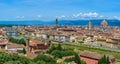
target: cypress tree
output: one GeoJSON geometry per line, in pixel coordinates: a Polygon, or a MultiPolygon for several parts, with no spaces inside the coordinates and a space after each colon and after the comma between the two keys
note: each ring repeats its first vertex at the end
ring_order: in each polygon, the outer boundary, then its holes
{"type": "Polygon", "coordinates": [[[60,51],[62,50],[61,44],[58,44],[57,50],[61,50],[60,51]]]}
{"type": "Polygon", "coordinates": [[[75,59],[74,59],[77,64],[81,64],[80,58],[77,53],[76,55],[75,53],[75,59]]]}
{"type": "Polygon", "coordinates": [[[23,49],[23,53],[26,54],[26,51],[24,47],[23,49]]]}
{"type": "Polygon", "coordinates": [[[109,57],[107,55],[107,59],[105,60],[107,60],[107,64],[110,64],[109,57]]]}
{"type": "Polygon", "coordinates": [[[105,55],[100,59],[98,60],[98,64],[110,64],[109,57],[106,57],[105,55]]]}

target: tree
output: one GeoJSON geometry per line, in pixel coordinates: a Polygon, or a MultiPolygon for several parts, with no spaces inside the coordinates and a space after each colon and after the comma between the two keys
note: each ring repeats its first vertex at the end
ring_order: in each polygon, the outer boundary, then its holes
{"type": "Polygon", "coordinates": [[[67,58],[63,61],[66,62],[70,62],[74,61],[74,57],[70,58],[67,58]]]}
{"type": "Polygon", "coordinates": [[[26,54],[26,50],[27,49],[23,48],[23,53],[26,54]]]}
{"type": "Polygon", "coordinates": [[[50,36],[51,35],[47,35],[47,39],[49,40],[50,36]]]}
{"type": "Polygon", "coordinates": [[[75,63],[80,64],[86,64],[86,62],[82,60],[81,61],[78,55],[79,54],[75,54],[75,57],[65,59],[64,62],[70,62],[75,61],[75,63]]]}
{"type": "Polygon", "coordinates": [[[61,57],[65,56],[62,51],[56,50],[55,50],[50,54],[54,55],[55,58],[63,58],[61,57]]]}
{"type": "Polygon", "coordinates": [[[26,45],[26,42],[23,38],[18,41],[19,44],[23,44],[26,45]]]}
{"type": "Polygon", "coordinates": [[[110,64],[109,57],[108,57],[104,55],[101,59],[98,60],[98,64],[110,64]]]}
{"type": "Polygon", "coordinates": [[[10,54],[5,53],[1,52],[0,53],[0,64],[57,64],[55,60],[55,59],[52,58],[48,56],[41,54],[37,56],[37,57],[33,59],[29,59],[23,56],[21,56],[10,54]]]}
{"type": "Polygon", "coordinates": [[[34,57],[34,62],[41,61],[50,62],[54,62],[56,61],[52,58],[48,56],[41,54],[39,54],[35,59],[34,57]]]}
{"type": "Polygon", "coordinates": [[[108,55],[106,60],[107,62],[107,64],[111,64],[110,63],[108,55]]]}
{"type": "Polygon", "coordinates": [[[9,37],[9,41],[13,43],[26,45],[26,43],[24,39],[22,38],[23,39],[18,39],[11,37],[9,37]]]}
{"type": "Polygon", "coordinates": [[[81,59],[81,64],[86,64],[86,62],[82,60],[81,59]]]}
{"type": "Polygon", "coordinates": [[[0,52],[0,64],[5,64],[3,63],[8,64],[17,64],[15,63],[20,64],[20,63],[23,64],[28,64],[32,61],[31,60],[25,57],[16,55],[9,54],[0,52]],[[8,61],[9,61],[9,62],[8,63],[8,61]]]}
{"type": "Polygon", "coordinates": [[[50,49],[46,52],[50,53],[57,48],[52,44],[50,47],[50,49]]]}
{"type": "Polygon", "coordinates": [[[43,61],[37,61],[37,64],[46,64],[46,62],[42,60],[43,61]]]}
{"type": "Polygon", "coordinates": [[[74,55],[77,53],[75,52],[67,50],[67,51],[54,50],[51,54],[54,55],[55,58],[61,58],[65,56],[69,56],[74,55]]]}
{"type": "Polygon", "coordinates": [[[61,44],[59,43],[57,47],[57,51],[58,50],[62,51],[63,50],[61,44]]]}
{"type": "Polygon", "coordinates": [[[50,40],[50,36],[51,35],[47,34],[47,40],[46,41],[49,45],[51,43],[50,40]]]}
{"type": "Polygon", "coordinates": [[[77,53],[76,55],[75,53],[75,59],[74,60],[77,64],[81,64],[80,58],[77,53]]]}
{"type": "Polygon", "coordinates": [[[21,61],[9,61],[4,63],[5,64],[23,64],[19,62],[21,61]]]}

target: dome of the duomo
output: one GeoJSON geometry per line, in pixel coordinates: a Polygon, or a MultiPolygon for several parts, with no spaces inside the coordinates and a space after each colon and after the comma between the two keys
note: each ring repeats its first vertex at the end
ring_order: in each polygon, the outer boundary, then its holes
{"type": "Polygon", "coordinates": [[[108,24],[106,20],[105,19],[101,22],[101,26],[107,26],[108,24]]]}

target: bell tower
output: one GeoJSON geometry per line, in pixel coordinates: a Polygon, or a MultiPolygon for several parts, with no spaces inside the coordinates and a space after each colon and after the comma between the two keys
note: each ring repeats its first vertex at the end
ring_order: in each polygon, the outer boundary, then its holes
{"type": "Polygon", "coordinates": [[[58,27],[58,19],[57,17],[55,21],[56,23],[56,30],[58,27]]]}

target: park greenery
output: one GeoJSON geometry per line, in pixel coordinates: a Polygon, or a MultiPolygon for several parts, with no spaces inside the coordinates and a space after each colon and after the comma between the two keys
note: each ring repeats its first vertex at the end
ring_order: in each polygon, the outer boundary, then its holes
{"type": "Polygon", "coordinates": [[[70,62],[75,61],[75,63],[80,64],[86,64],[84,61],[80,60],[80,58],[77,53],[70,49],[69,50],[62,47],[61,44],[56,45],[56,47],[53,43],[48,51],[48,53],[53,55],[55,59],[56,58],[61,58],[67,56],[75,56],[71,58],[68,58],[68,61],[66,58],[64,62],[70,62]]]}
{"type": "Polygon", "coordinates": [[[52,58],[48,56],[41,54],[39,55],[35,58],[34,57],[33,61],[39,64],[57,64],[55,59],[52,58]]]}
{"type": "Polygon", "coordinates": [[[27,64],[31,63],[31,60],[27,58],[21,56],[9,54],[1,52],[0,53],[0,64],[19,64],[19,63],[23,64],[27,64]]]}
{"type": "Polygon", "coordinates": [[[59,44],[56,46],[52,44],[49,50],[48,51],[49,54],[51,54],[56,58],[61,58],[65,56],[69,56],[74,55],[77,53],[72,50],[67,50],[62,47],[61,44],[59,44]]]}
{"type": "MultiPolygon", "coordinates": [[[[101,54],[110,55],[111,57],[111,55],[115,57],[116,59],[120,59],[120,52],[118,51],[109,50],[100,48],[93,47],[81,45],[72,44],[64,43],[60,45],[62,45],[62,46],[67,48],[70,49],[68,48],[77,49],[81,51],[88,50],[94,52],[100,53],[101,54]]],[[[56,45],[55,42],[54,44],[56,45]]]]}
{"type": "Polygon", "coordinates": [[[52,58],[48,56],[41,54],[37,56],[37,57],[33,59],[29,59],[25,57],[11,54],[7,54],[7,53],[0,52],[0,64],[57,64],[55,60],[52,58]]]}
{"type": "Polygon", "coordinates": [[[20,39],[17,39],[13,37],[9,37],[9,41],[13,43],[26,45],[26,40],[25,42],[24,38],[20,39]]]}

